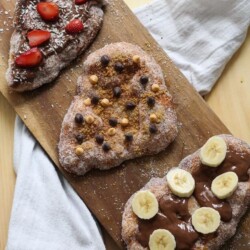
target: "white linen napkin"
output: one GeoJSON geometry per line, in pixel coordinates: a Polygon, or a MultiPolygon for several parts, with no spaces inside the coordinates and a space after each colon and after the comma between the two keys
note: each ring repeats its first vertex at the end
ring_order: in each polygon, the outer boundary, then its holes
{"type": "Polygon", "coordinates": [[[83,249],[98,250],[105,249],[101,235],[96,223],[88,209],[66,180],[55,168],[44,152],[25,126],[19,117],[17,117],[15,126],[14,167],[17,175],[15,193],[9,229],[8,241],[6,249],[11,250],[57,250],[70,249],[74,250],[83,249]]]}
{"type": "MultiPolygon", "coordinates": [[[[11,216],[7,246],[7,250],[55,250],[80,249],[97,250],[105,249],[100,232],[95,221],[87,208],[68,183],[55,168],[19,118],[17,118],[15,129],[14,165],[17,176],[13,207],[11,216]]],[[[244,40],[250,20],[250,1],[246,0],[165,0],[156,0],[135,12],[138,17],[199,92],[203,94],[210,90],[222,71],[226,63],[244,40]]]]}
{"type": "Polygon", "coordinates": [[[241,45],[245,38],[250,22],[250,0],[156,0],[136,10],[135,13],[143,24],[150,32],[190,82],[201,95],[207,94],[212,88],[222,72],[226,64],[230,59],[234,53],[241,45]]]}

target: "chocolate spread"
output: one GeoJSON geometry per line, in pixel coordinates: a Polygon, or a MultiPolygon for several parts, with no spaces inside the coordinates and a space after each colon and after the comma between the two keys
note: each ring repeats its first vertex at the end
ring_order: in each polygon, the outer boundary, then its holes
{"type": "Polygon", "coordinates": [[[177,249],[190,249],[199,237],[198,233],[194,230],[190,222],[191,216],[188,211],[188,199],[179,198],[175,196],[171,196],[165,195],[160,199],[159,204],[159,208],[160,212],[156,216],[149,220],[143,220],[139,219],[139,232],[136,237],[143,247],[148,247],[149,238],[153,231],[160,228],[169,230],[175,237],[177,246],[177,249]]]}
{"type": "Polygon", "coordinates": [[[230,221],[232,217],[232,209],[229,203],[225,200],[221,200],[214,196],[211,190],[211,184],[214,178],[223,173],[230,171],[234,172],[238,175],[239,181],[248,181],[249,177],[247,172],[250,167],[250,155],[248,154],[237,153],[232,146],[228,146],[228,151],[225,159],[220,166],[216,167],[209,167],[202,164],[197,170],[192,173],[195,180],[195,188],[194,195],[201,207],[202,206],[211,207],[219,212],[222,220],[226,222],[230,221]]]}
{"type": "MultiPolygon", "coordinates": [[[[18,55],[30,49],[28,41],[25,37],[28,32],[35,29],[39,29],[46,30],[51,32],[51,38],[49,42],[43,45],[40,45],[39,48],[43,54],[44,61],[45,59],[54,54],[58,54],[71,43],[79,43],[79,39],[75,36],[68,35],[65,30],[66,24],[73,18],[79,18],[85,23],[90,16],[89,11],[90,7],[94,4],[96,4],[96,1],[89,1],[82,5],[75,5],[73,1],[68,1],[56,2],[59,6],[60,10],[59,19],[54,22],[47,22],[42,20],[36,10],[36,4],[40,1],[23,1],[18,7],[16,11],[17,17],[15,21],[16,29],[22,32],[22,36],[21,41],[18,48],[18,55]]],[[[25,69],[17,67],[13,64],[13,70],[12,74],[15,78],[13,82],[17,84],[20,82],[27,81],[31,81],[35,78],[37,69],[35,68],[29,68],[25,69]]],[[[42,63],[39,67],[43,67],[42,63]]]]}
{"type": "MultiPolygon", "coordinates": [[[[148,247],[149,238],[155,229],[167,229],[173,234],[176,240],[176,249],[191,249],[200,236],[201,241],[207,241],[218,236],[216,233],[207,235],[199,235],[192,226],[190,216],[188,209],[188,203],[189,199],[183,198],[179,198],[173,195],[169,196],[165,195],[159,200],[159,211],[156,216],[149,220],[138,219],[139,223],[139,231],[136,235],[136,238],[143,247],[148,247]]],[[[200,206],[212,207],[219,212],[223,221],[227,222],[231,220],[232,216],[232,209],[229,203],[225,200],[221,200],[214,196],[211,190],[211,184],[214,178],[219,175],[226,172],[231,171],[235,172],[238,176],[240,181],[249,181],[248,171],[250,167],[250,154],[246,153],[239,153],[229,144],[226,157],[220,166],[214,168],[206,166],[200,163],[196,170],[192,174],[195,180],[195,189],[193,194],[200,206]]]]}

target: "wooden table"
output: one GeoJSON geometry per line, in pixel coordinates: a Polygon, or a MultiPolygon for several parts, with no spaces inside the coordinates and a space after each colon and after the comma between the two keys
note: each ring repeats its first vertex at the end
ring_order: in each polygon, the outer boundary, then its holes
{"type": "MultiPolygon", "coordinates": [[[[250,76],[248,62],[250,55],[250,31],[249,31],[245,42],[238,52],[235,54],[226,67],[221,77],[211,93],[205,99],[212,109],[221,119],[234,135],[247,141],[250,143],[250,76]]],[[[13,163],[12,159],[13,155],[13,138],[14,120],[15,114],[13,110],[0,93],[0,139],[1,143],[0,152],[0,203],[1,207],[0,212],[0,250],[4,248],[6,243],[8,226],[12,203],[15,183],[15,175],[13,169],[13,163]]],[[[133,8],[152,0],[124,0],[131,8],[133,8]]],[[[116,249],[115,245],[109,237],[105,235],[105,242],[108,249],[116,249]]]]}

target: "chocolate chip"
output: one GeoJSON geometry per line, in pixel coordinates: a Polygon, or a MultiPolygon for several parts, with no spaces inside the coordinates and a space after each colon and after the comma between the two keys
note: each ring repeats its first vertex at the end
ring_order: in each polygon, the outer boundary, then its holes
{"type": "Polygon", "coordinates": [[[93,105],[97,105],[99,101],[100,98],[98,96],[94,96],[91,98],[91,102],[93,105]]]}
{"type": "Polygon", "coordinates": [[[85,121],[84,120],[83,116],[79,113],[78,112],[75,116],[75,122],[79,124],[81,124],[85,121]]]}
{"type": "Polygon", "coordinates": [[[143,76],[140,78],[140,82],[142,85],[146,85],[147,84],[149,79],[148,78],[147,76],[143,76]]]}
{"type": "Polygon", "coordinates": [[[125,141],[129,142],[133,141],[133,135],[131,133],[127,133],[126,135],[125,133],[125,141]]]}
{"type": "Polygon", "coordinates": [[[150,124],[149,129],[150,133],[155,134],[157,132],[157,128],[155,124],[150,124]]]}
{"type": "Polygon", "coordinates": [[[108,66],[108,65],[110,61],[110,60],[109,56],[105,55],[104,54],[101,58],[101,60],[100,60],[102,65],[104,66],[108,66]]]}
{"type": "Polygon", "coordinates": [[[131,102],[127,102],[126,105],[126,109],[129,110],[134,110],[136,106],[135,103],[131,102]]]}
{"type": "Polygon", "coordinates": [[[147,103],[149,107],[153,107],[155,104],[155,99],[152,97],[148,97],[147,102],[147,103]]]}
{"type": "Polygon", "coordinates": [[[81,144],[82,144],[82,143],[84,139],[84,135],[82,134],[77,134],[75,137],[78,143],[81,144]]]}
{"type": "Polygon", "coordinates": [[[109,144],[105,142],[102,147],[105,152],[108,152],[111,148],[109,144]]]}
{"type": "Polygon", "coordinates": [[[97,135],[96,134],[95,139],[98,144],[102,144],[104,140],[104,137],[101,135],[97,135]]]}
{"type": "Polygon", "coordinates": [[[116,118],[110,118],[109,121],[110,126],[115,127],[116,127],[118,122],[116,118]]]}
{"type": "Polygon", "coordinates": [[[120,62],[116,62],[114,66],[115,71],[119,73],[121,73],[124,69],[124,67],[122,63],[120,62]]]}
{"type": "Polygon", "coordinates": [[[120,87],[116,87],[113,89],[113,93],[114,97],[119,98],[121,95],[121,88],[120,87]]]}

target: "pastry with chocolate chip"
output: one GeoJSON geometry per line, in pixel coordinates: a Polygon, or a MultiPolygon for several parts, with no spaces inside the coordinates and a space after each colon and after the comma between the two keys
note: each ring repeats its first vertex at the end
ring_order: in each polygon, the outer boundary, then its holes
{"type": "MultiPolygon", "coordinates": [[[[236,232],[237,227],[241,219],[249,207],[250,203],[250,146],[245,142],[230,135],[218,135],[210,138],[202,147],[192,154],[183,159],[178,166],[169,170],[163,178],[153,178],[140,190],[131,196],[127,202],[123,213],[122,224],[122,237],[126,245],[129,250],[139,249],[143,250],[166,249],[171,249],[182,250],[191,249],[195,250],[202,249],[220,249],[236,232]]],[[[222,249],[228,249],[231,247],[228,246],[222,249]]]]}
{"type": "MultiPolygon", "coordinates": [[[[83,1],[75,0],[47,1],[38,0],[34,1],[28,0],[17,0],[14,17],[14,25],[15,29],[10,42],[10,47],[9,66],[6,75],[8,86],[12,89],[20,92],[34,89],[52,81],[59,75],[61,70],[67,66],[83,52],[95,38],[102,25],[103,17],[104,13],[102,9],[105,0],[87,0],[83,1]]],[[[107,63],[104,57],[102,62],[107,63]]]]}
{"type": "Polygon", "coordinates": [[[98,168],[103,170],[112,168],[118,166],[123,162],[127,160],[146,155],[156,154],[165,149],[175,138],[177,134],[177,119],[171,97],[166,86],[161,68],[152,57],[145,53],[140,47],[127,43],[123,42],[108,45],[101,49],[91,54],[84,63],[83,70],[83,74],[78,79],[78,83],[77,94],[74,98],[64,119],[62,126],[59,145],[59,157],[61,165],[68,171],[79,175],[83,175],[92,168],[98,168]]]}

